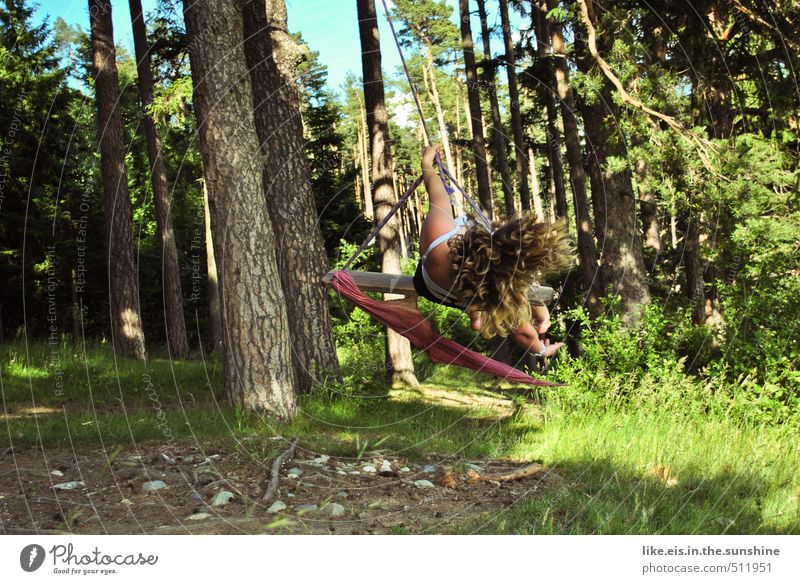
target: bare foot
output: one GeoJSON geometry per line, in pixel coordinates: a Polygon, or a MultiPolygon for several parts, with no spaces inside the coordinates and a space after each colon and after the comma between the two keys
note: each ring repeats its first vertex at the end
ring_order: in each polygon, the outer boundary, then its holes
{"type": "Polygon", "coordinates": [[[546,333],[549,329],[551,325],[551,321],[548,317],[547,319],[538,321],[538,320],[533,322],[533,325],[536,330],[538,334],[542,335],[546,333]]]}

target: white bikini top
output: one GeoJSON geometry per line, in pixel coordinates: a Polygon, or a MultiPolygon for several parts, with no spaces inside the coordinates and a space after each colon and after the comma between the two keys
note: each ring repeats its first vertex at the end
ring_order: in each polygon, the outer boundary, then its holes
{"type": "Polygon", "coordinates": [[[441,300],[454,303],[458,303],[458,298],[447,290],[435,283],[425,269],[425,261],[430,252],[438,246],[448,240],[453,236],[458,233],[462,226],[469,227],[475,223],[464,214],[455,218],[456,227],[436,238],[428,247],[421,258],[421,273],[426,286],[432,294],[441,300]]]}

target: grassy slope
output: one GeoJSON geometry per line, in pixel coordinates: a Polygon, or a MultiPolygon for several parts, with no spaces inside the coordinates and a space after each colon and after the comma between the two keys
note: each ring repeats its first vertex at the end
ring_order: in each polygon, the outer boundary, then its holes
{"type": "Polygon", "coordinates": [[[378,447],[412,459],[432,452],[451,455],[454,461],[483,457],[542,462],[563,478],[538,496],[526,498],[486,524],[464,523],[461,533],[800,533],[800,455],[795,428],[784,426],[746,426],[718,417],[711,418],[667,410],[609,411],[599,414],[560,411],[556,404],[530,405],[508,399],[490,383],[455,370],[439,369],[420,390],[390,391],[378,387],[358,396],[346,383],[301,399],[299,417],[288,425],[233,411],[217,401],[221,373],[216,360],[193,359],[174,363],[158,355],[146,365],[114,358],[106,346],[88,347],[85,354],[62,347],[56,355],[63,380],[63,393],[57,393],[53,356],[45,345],[36,345],[27,352],[24,346],[1,347],[3,424],[0,428],[0,446],[41,444],[46,448],[99,448],[108,455],[119,447],[146,440],[235,440],[244,436],[263,436],[263,456],[272,456],[269,435],[299,435],[306,447],[333,455],[350,456],[378,447]]]}

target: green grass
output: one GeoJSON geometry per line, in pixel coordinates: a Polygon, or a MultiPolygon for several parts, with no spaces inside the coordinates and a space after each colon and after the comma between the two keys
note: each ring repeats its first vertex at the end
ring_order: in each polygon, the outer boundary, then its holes
{"type": "Polygon", "coordinates": [[[374,381],[367,387],[354,385],[353,379],[363,377],[363,372],[346,370],[345,381],[300,398],[298,417],[288,425],[230,409],[220,400],[221,370],[216,359],[175,361],[155,356],[146,365],[124,359],[115,361],[107,346],[98,345],[81,352],[62,346],[58,354],[64,390],[58,395],[48,347],[36,344],[27,355],[23,346],[0,347],[3,420],[0,430],[0,445],[95,449],[108,453],[143,441],[222,440],[233,445],[243,437],[266,458],[274,455],[272,435],[299,436],[304,447],[333,455],[357,458],[372,450],[381,448],[413,460],[434,453],[450,455],[453,460],[493,457],[519,462],[540,461],[561,478],[547,481],[544,490],[525,498],[505,512],[457,526],[455,533],[638,533],[800,533],[800,453],[796,424],[740,424],[721,415],[700,414],[697,409],[621,407],[600,411],[596,407],[562,409],[558,404],[526,405],[523,400],[500,414],[493,406],[501,395],[492,382],[452,368],[437,368],[421,389],[391,390],[374,381]]]}

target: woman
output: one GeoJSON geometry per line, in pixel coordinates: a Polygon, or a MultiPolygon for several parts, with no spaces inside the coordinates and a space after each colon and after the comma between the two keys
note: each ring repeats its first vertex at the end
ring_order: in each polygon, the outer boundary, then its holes
{"type": "Polygon", "coordinates": [[[469,314],[472,329],[478,331],[486,338],[511,335],[524,350],[541,357],[552,357],[563,344],[539,339],[550,327],[549,311],[543,306],[531,306],[527,294],[529,288],[541,276],[568,268],[573,261],[564,223],[538,223],[530,212],[514,217],[495,227],[493,231],[464,217],[453,219],[449,197],[435,168],[435,156],[441,153],[441,146],[436,145],[426,148],[422,160],[422,169],[425,186],[429,195],[430,207],[421,229],[420,246],[423,253],[414,278],[414,285],[419,295],[437,303],[462,309],[469,314]]]}

